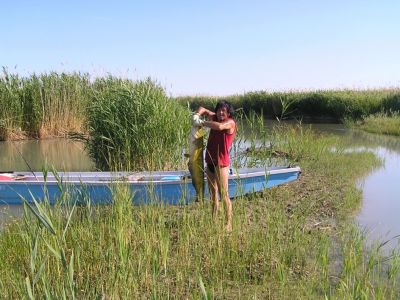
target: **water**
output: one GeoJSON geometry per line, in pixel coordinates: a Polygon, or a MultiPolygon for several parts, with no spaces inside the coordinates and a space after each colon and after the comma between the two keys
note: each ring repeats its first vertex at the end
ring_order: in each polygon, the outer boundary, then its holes
{"type": "Polygon", "coordinates": [[[49,167],[54,166],[59,171],[89,171],[94,170],[95,166],[94,165],[86,154],[83,143],[64,139],[48,139],[46,140],[34,140],[14,141],[0,142],[0,171],[8,171],[12,170],[21,171],[41,171],[45,166],[49,167]]]}
{"type": "Polygon", "coordinates": [[[361,209],[355,219],[358,224],[366,233],[369,241],[389,242],[384,245],[383,249],[389,251],[399,244],[400,226],[400,220],[398,216],[400,209],[400,138],[382,135],[371,134],[356,130],[349,130],[340,125],[319,124],[312,127],[317,131],[340,135],[351,149],[363,148],[373,152],[383,160],[383,165],[375,169],[367,176],[359,181],[359,186],[363,192],[363,200],[361,209]]]}
{"type": "MultiPolygon", "coordinates": [[[[15,141],[0,142],[0,172],[16,170],[17,171],[41,171],[45,167],[53,167],[58,171],[91,171],[95,169],[94,165],[86,154],[83,144],[78,142],[61,139],[50,139],[46,140],[37,140],[15,141]]],[[[0,205],[0,230],[8,222],[12,219],[20,217],[23,211],[21,206],[0,205]]]]}
{"type": "Polygon", "coordinates": [[[400,165],[399,152],[394,151],[383,147],[378,147],[375,152],[386,160],[383,167],[375,171],[362,181],[361,185],[363,190],[363,206],[357,218],[359,223],[366,231],[371,240],[390,241],[385,248],[390,248],[398,244],[399,238],[396,236],[400,234],[400,221],[398,215],[400,208],[400,165]]]}
{"type": "MultiPolygon", "coordinates": [[[[389,240],[400,234],[400,221],[398,217],[400,206],[400,138],[371,134],[355,130],[350,130],[339,124],[311,124],[314,131],[340,136],[350,148],[362,147],[374,152],[384,160],[383,166],[376,169],[359,182],[363,192],[363,202],[362,207],[356,219],[360,227],[364,229],[372,241],[378,239],[384,241],[389,240]]],[[[20,171],[41,170],[45,164],[52,165],[59,171],[87,171],[94,170],[94,166],[86,154],[82,144],[61,139],[39,141],[35,140],[26,141],[0,142],[0,171],[16,170],[20,171]]],[[[22,213],[21,207],[0,205],[0,228],[13,217],[19,217],[22,213]]],[[[395,238],[385,247],[391,247],[397,244],[399,238],[395,238]]]]}

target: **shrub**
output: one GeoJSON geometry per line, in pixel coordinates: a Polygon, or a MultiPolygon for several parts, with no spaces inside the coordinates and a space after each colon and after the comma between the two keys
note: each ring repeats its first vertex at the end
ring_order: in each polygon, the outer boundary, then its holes
{"type": "Polygon", "coordinates": [[[187,138],[190,127],[189,116],[189,110],[181,105],[167,98],[162,87],[150,79],[135,82],[109,78],[95,82],[94,98],[88,112],[87,121],[89,136],[87,143],[90,156],[94,159],[97,167],[103,170],[161,170],[174,168],[181,159],[182,151],[187,142],[187,138]]]}

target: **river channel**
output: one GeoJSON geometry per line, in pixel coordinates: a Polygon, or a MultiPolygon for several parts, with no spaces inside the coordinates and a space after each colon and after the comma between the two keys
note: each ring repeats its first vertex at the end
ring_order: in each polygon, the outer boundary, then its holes
{"type": "MultiPolygon", "coordinates": [[[[400,138],[366,133],[361,131],[349,129],[340,124],[310,124],[312,129],[319,132],[340,136],[346,143],[350,149],[367,149],[377,154],[383,161],[383,165],[375,169],[368,175],[359,181],[359,186],[363,192],[363,201],[361,209],[356,217],[356,221],[365,231],[370,240],[392,241],[386,247],[394,247],[400,239],[394,237],[400,234],[400,221],[398,214],[400,207],[400,138]]],[[[19,171],[42,170],[43,166],[52,166],[59,171],[90,171],[96,169],[86,154],[83,145],[77,142],[60,139],[39,140],[0,142],[0,171],[6,171],[15,170],[19,171]]],[[[16,206],[0,205],[0,228],[13,217],[19,217],[22,213],[22,207],[16,206]]]]}

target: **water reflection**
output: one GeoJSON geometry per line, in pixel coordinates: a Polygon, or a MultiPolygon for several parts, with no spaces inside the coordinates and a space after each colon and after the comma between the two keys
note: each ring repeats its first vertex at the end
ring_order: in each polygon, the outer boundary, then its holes
{"type": "Polygon", "coordinates": [[[5,142],[0,142],[0,171],[31,171],[30,168],[35,171],[41,171],[46,164],[49,166],[53,165],[58,171],[87,171],[94,170],[94,165],[85,152],[83,144],[79,142],[62,139],[50,139],[46,140],[9,141],[5,142]]]}
{"type": "MultiPolygon", "coordinates": [[[[355,146],[360,146],[372,148],[384,148],[393,152],[400,153],[400,138],[398,137],[380,135],[376,134],[372,134],[364,132],[357,130],[348,130],[344,140],[350,145],[354,147],[355,146]]],[[[376,153],[382,157],[385,157],[385,152],[379,151],[376,153]]]]}

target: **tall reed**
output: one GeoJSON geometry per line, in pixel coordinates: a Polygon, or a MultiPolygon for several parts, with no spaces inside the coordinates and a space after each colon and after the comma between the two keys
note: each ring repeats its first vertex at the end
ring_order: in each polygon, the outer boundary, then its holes
{"type": "MultiPolygon", "coordinates": [[[[62,136],[69,132],[77,132],[81,134],[87,134],[87,130],[83,125],[87,122],[86,109],[91,102],[97,98],[92,94],[102,94],[113,84],[116,93],[124,93],[125,85],[134,86],[134,81],[110,76],[94,79],[87,74],[78,72],[66,73],[50,72],[22,77],[3,68],[3,73],[0,77],[0,140],[20,138],[24,136],[33,137],[62,136]]],[[[264,116],[271,117],[282,117],[282,112],[287,108],[286,117],[302,119],[307,118],[314,118],[338,122],[346,118],[357,119],[380,112],[399,111],[400,103],[400,93],[398,88],[392,89],[362,90],[319,90],[278,92],[254,91],[242,94],[223,97],[233,103],[236,108],[240,108],[247,115],[250,111],[263,112],[264,116]]],[[[174,98],[186,108],[188,103],[193,110],[201,105],[212,109],[220,97],[210,97],[191,96],[174,98]]]]}
{"type": "Polygon", "coordinates": [[[22,106],[20,100],[20,85],[21,81],[18,75],[9,74],[7,69],[3,68],[3,75],[0,79],[0,140],[4,140],[15,137],[21,129],[23,122],[23,113],[22,106]]]}
{"type": "MultiPolygon", "coordinates": [[[[394,110],[398,111],[400,106],[400,92],[398,88],[396,89],[358,90],[322,90],[277,92],[255,91],[237,95],[226,96],[222,97],[233,103],[235,107],[241,107],[247,115],[251,111],[262,112],[265,116],[274,118],[281,116],[283,110],[287,109],[286,116],[292,118],[311,118],[320,119],[338,122],[346,118],[359,119],[364,116],[376,113],[382,111],[394,110]]],[[[188,96],[184,97],[177,97],[177,100],[183,103],[189,103],[193,108],[200,104],[210,107],[219,99],[218,97],[196,96],[188,96]]]]}
{"type": "Polygon", "coordinates": [[[187,144],[187,138],[190,126],[189,120],[190,112],[179,104],[167,98],[162,87],[150,79],[133,83],[129,81],[120,81],[111,78],[94,83],[95,89],[94,97],[89,108],[87,118],[87,126],[89,133],[87,144],[90,155],[100,169],[107,170],[119,169],[130,170],[161,170],[182,167],[182,150],[187,144]]]}
{"type": "Polygon", "coordinates": [[[10,133],[21,136],[26,135],[30,137],[39,137],[52,135],[60,136],[69,131],[84,131],[82,127],[88,100],[88,96],[91,92],[89,78],[88,74],[74,73],[70,74],[53,72],[49,73],[44,73],[39,75],[33,74],[28,77],[20,77],[15,74],[11,74],[3,67],[3,74],[0,78],[0,116],[2,121],[0,125],[0,139],[5,140],[11,138],[10,133]]]}

